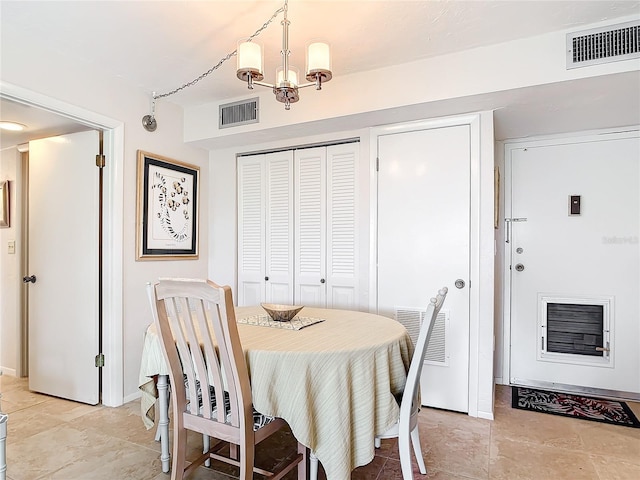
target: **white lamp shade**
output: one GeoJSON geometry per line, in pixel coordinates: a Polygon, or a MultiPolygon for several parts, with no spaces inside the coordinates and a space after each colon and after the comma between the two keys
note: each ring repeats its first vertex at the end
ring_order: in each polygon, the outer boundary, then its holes
{"type": "Polygon", "coordinates": [[[307,49],[307,73],[319,71],[331,71],[330,48],[328,44],[320,42],[314,42],[309,45],[307,49]]]}
{"type": "MultiPolygon", "coordinates": [[[[299,72],[297,68],[293,67],[289,67],[287,80],[291,86],[296,87],[299,83],[299,72]]],[[[277,86],[289,86],[287,85],[282,85],[285,81],[284,76],[284,71],[282,65],[276,69],[277,86]]]]}
{"type": "Polygon", "coordinates": [[[237,70],[247,70],[256,71],[262,73],[262,51],[260,45],[255,42],[245,41],[247,42],[239,42],[237,50],[237,70]]]}

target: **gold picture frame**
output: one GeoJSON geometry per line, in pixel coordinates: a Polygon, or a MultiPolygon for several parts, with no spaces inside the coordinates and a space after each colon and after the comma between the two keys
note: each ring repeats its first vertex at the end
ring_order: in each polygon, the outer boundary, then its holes
{"type": "Polygon", "coordinates": [[[137,179],[136,260],[173,260],[198,258],[198,207],[199,167],[148,152],[137,150],[137,179]]]}
{"type": "Polygon", "coordinates": [[[9,204],[9,181],[0,181],[0,228],[10,228],[10,220],[9,215],[10,211],[9,204]]]}

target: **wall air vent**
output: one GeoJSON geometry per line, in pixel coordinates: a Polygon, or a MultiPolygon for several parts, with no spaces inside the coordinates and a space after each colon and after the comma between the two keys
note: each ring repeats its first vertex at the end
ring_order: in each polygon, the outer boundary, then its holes
{"type": "MultiPolygon", "coordinates": [[[[425,363],[435,365],[448,366],[447,340],[448,336],[449,312],[445,310],[441,310],[437,316],[425,356],[425,363]]],[[[415,345],[417,341],[422,323],[425,319],[426,309],[421,309],[402,307],[395,307],[395,319],[405,326],[412,341],[415,345]]]]}
{"type": "Polygon", "coordinates": [[[567,69],[636,58],[640,58],[640,20],[577,32],[567,34],[566,42],[567,60],[567,69]]]}
{"type": "Polygon", "coordinates": [[[232,127],[259,122],[258,114],[259,110],[259,98],[257,97],[251,99],[225,104],[219,106],[219,129],[232,127]]]}

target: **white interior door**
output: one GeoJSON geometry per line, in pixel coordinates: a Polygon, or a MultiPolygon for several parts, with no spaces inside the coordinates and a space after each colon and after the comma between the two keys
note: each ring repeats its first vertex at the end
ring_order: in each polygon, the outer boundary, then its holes
{"type": "Polygon", "coordinates": [[[425,405],[464,412],[468,412],[469,354],[470,198],[470,125],[460,125],[378,136],[379,171],[378,175],[377,286],[378,314],[400,318],[408,313],[424,311],[429,301],[441,287],[447,286],[449,291],[430,344],[422,373],[421,386],[422,401],[425,405]],[[459,278],[465,283],[460,289],[454,285],[459,278]]]}
{"type": "Polygon", "coordinates": [[[90,404],[99,404],[99,369],[95,367],[95,357],[98,353],[99,331],[99,263],[99,174],[95,159],[99,151],[99,135],[97,130],[32,141],[29,145],[29,216],[28,275],[37,277],[35,283],[29,283],[29,386],[31,390],[90,404]]]}
{"type": "Polygon", "coordinates": [[[266,154],[266,234],[265,243],[266,265],[266,302],[280,304],[292,304],[294,296],[293,243],[293,150],[266,154]]]}
{"type": "Polygon", "coordinates": [[[239,306],[252,305],[257,305],[265,300],[266,296],[265,231],[266,226],[265,211],[265,194],[266,184],[265,177],[266,165],[265,161],[266,155],[260,154],[238,158],[238,173],[238,295],[237,301],[239,306]]]}
{"type": "Polygon", "coordinates": [[[322,307],[326,306],[326,191],[327,187],[326,170],[326,147],[304,149],[296,150],[294,158],[295,164],[295,254],[295,289],[294,294],[295,302],[300,305],[322,307]]]}
{"type": "Polygon", "coordinates": [[[511,295],[511,332],[510,383],[542,386],[557,385],[640,393],[640,323],[640,244],[640,139],[626,134],[621,136],[606,136],[561,143],[534,144],[512,150],[508,160],[511,170],[511,219],[510,233],[511,295]],[[590,310],[597,311],[596,326],[600,333],[585,330],[578,324],[586,322],[590,310]]]}

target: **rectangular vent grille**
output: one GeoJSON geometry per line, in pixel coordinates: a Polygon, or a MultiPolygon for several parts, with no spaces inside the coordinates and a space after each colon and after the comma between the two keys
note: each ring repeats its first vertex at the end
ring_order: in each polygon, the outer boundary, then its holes
{"type": "MultiPolygon", "coordinates": [[[[442,309],[437,316],[425,356],[425,362],[432,364],[443,365],[447,365],[446,341],[447,335],[448,313],[442,309]]],[[[426,310],[400,307],[395,307],[395,319],[405,327],[414,345],[416,344],[426,312],[426,310]]]]}
{"type": "Polygon", "coordinates": [[[259,122],[258,114],[259,108],[259,97],[255,98],[226,104],[219,106],[219,129],[226,128],[242,125],[250,124],[259,122]]]}
{"type": "Polygon", "coordinates": [[[640,22],[635,21],[622,24],[567,34],[567,69],[635,58],[640,58],[640,22]]]}
{"type": "Polygon", "coordinates": [[[603,305],[547,303],[547,352],[553,352],[595,356],[603,357],[604,325],[603,305]]]}
{"type": "Polygon", "coordinates": [[[440,311],[435,321],[434,326],[425,357],[425,361],[427,361],[439,364],[446,364],[446,321],[447,317],[446,312],[440,311]]]}

